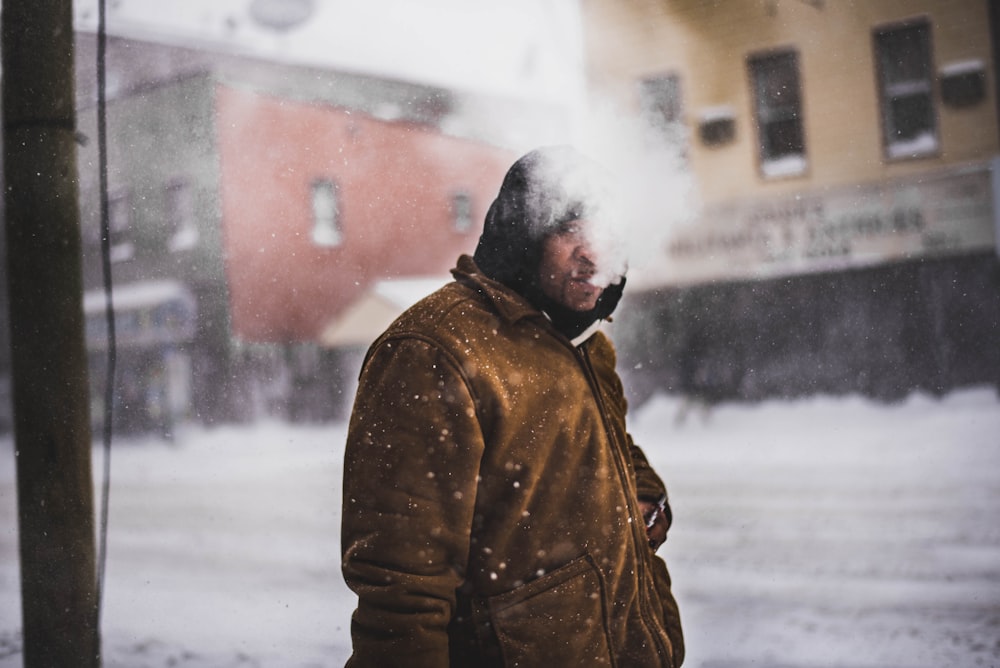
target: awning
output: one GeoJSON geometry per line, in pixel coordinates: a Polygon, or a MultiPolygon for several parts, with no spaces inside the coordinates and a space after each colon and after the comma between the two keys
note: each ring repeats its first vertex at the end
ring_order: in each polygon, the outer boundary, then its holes
{"type": "MultiPolygon", "coordinates": [[[[112,299],[115,315],[117,345],[128,347],[145,347],[168,344],[175,344],[191,340],[195,331],[196,300],[188,288],[181,282],[169,280],[151,280],[113,286],[112,299]]],[[[107,347],[106,298],[103,290],[92,290],[84,293],[83,304],[86,321],[87,348],[91,350],[101,350],[107,347]]]]}
{"type": "Polygon", "coordinates": [[[339,315],[328,323],[321,333],[319,341],[321,345],[328,347],[368,346],[403,312],[422,298],[441,287],[451,279],[445,278],[422,278],[413,278],[384,280],[373,283],[366,292],[339,315]]]}

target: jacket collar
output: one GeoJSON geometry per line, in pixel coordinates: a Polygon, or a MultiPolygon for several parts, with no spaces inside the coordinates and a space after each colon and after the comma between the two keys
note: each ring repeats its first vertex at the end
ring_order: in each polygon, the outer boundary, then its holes
{"type": "Polygon", "coordinates": [[[486,276],[479,270],[471,256],[463,254],[459,257],[456,268],[451,271],[455,279],[472,287],[489,300],[503,319],[512,323],[524,318],[542,316],[544,315],[524,297],[505,285],[486,276]]]}
{"type": "MultiPolygon", "coordinates": [[[[457,264],[452,273],[456,280],[471,286],[490,301],[500,316],[508,322],[513,323],[524,318],[541,317],[549,320],[548,316],[530,303],[526,298],[500,282],[491,279],[482,274],[471,256],[462,254],[459,258],[457,264]]],[[[597,332],[603,321],[598,319],[584,331],[572,340],[573,346],[579,346],[597,332]]]]}
{"type": "Polygon", "coordinates": [[[581,333],[572,339],[571,342],[574,347],[579,347],[601,329],[604,320],[598,319],[593,322],[590,326],[581,333]]]}

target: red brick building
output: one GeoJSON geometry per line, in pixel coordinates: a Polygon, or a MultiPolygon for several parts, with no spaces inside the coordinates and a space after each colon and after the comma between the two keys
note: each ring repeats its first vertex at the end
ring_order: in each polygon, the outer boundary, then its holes
{"type": "MultiPolygon", "coordinates": [[[[444,127],[464,119],[454,92],[418,84],[282,65],[153,44],[112,40],[109,51],[117,91],[108,104],[111,247],[118,328],[119,392],[115,422],[124,429],[163,429],[191,419],[207,423],[248,419],[268,412],[309,419],[325,419],[342,413],[352,394],[362,336],[355,336],[351,348],[321,338],[378,280],[446,275],[459,253],[473,251],[484,215],[514,154],[494,145],[445,133],[444,127]],[[181,315],[183,328],[166,327],[181,315]]],[[[96,152],[93,142],[80,148],[85,287],[94,306],[87,314],[94,397],[103,397],[105,345],[103,304],[96,152]]],[[[85,135],[96,136],[91,77],[81,72],[79,127],[85,135]]]]}
{"type": "Polygon", "coordinates": [[[428,126],[410,122],[388,122],[333,106],[289,100],[219,85],[216,104],[223,241],[231,305],[232,335],[244,341],[278,343],[317,341],[323,329],[379,279],[447,274],[459,253],[473,251],[487,209],[513,156],[506,150],[444,135],[428,126]]]}

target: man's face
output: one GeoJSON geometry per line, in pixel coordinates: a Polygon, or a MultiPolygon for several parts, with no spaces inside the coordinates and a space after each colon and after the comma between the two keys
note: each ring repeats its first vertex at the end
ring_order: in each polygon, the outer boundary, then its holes
{"type": "Polygon", "coordinates": [[[549,298],[569,309],[582,312],[593,309],[603,291],[603,287],[598,287],[590,282],[597,270],[595,253],[583,232],[588,223],[582,219],[563,224],[558,231],[547,237],[543,244],[543,251],[539,269],[539,281],[542,292],[549,298]]]}

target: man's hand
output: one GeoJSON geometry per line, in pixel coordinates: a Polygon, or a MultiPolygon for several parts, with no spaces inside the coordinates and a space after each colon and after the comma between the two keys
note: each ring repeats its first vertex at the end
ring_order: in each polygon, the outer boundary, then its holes
{"type": "Polygon", "coordinates": [[[646,524],[646,531],[650,547],[655,551],[666,541],[667,535],[670,525],[668,514],[665,510],[666,506],[666,498],[662,497],[660,500],[656,501],[639,500],[639,504],[642,511],[644,520],[646,524]]]}

